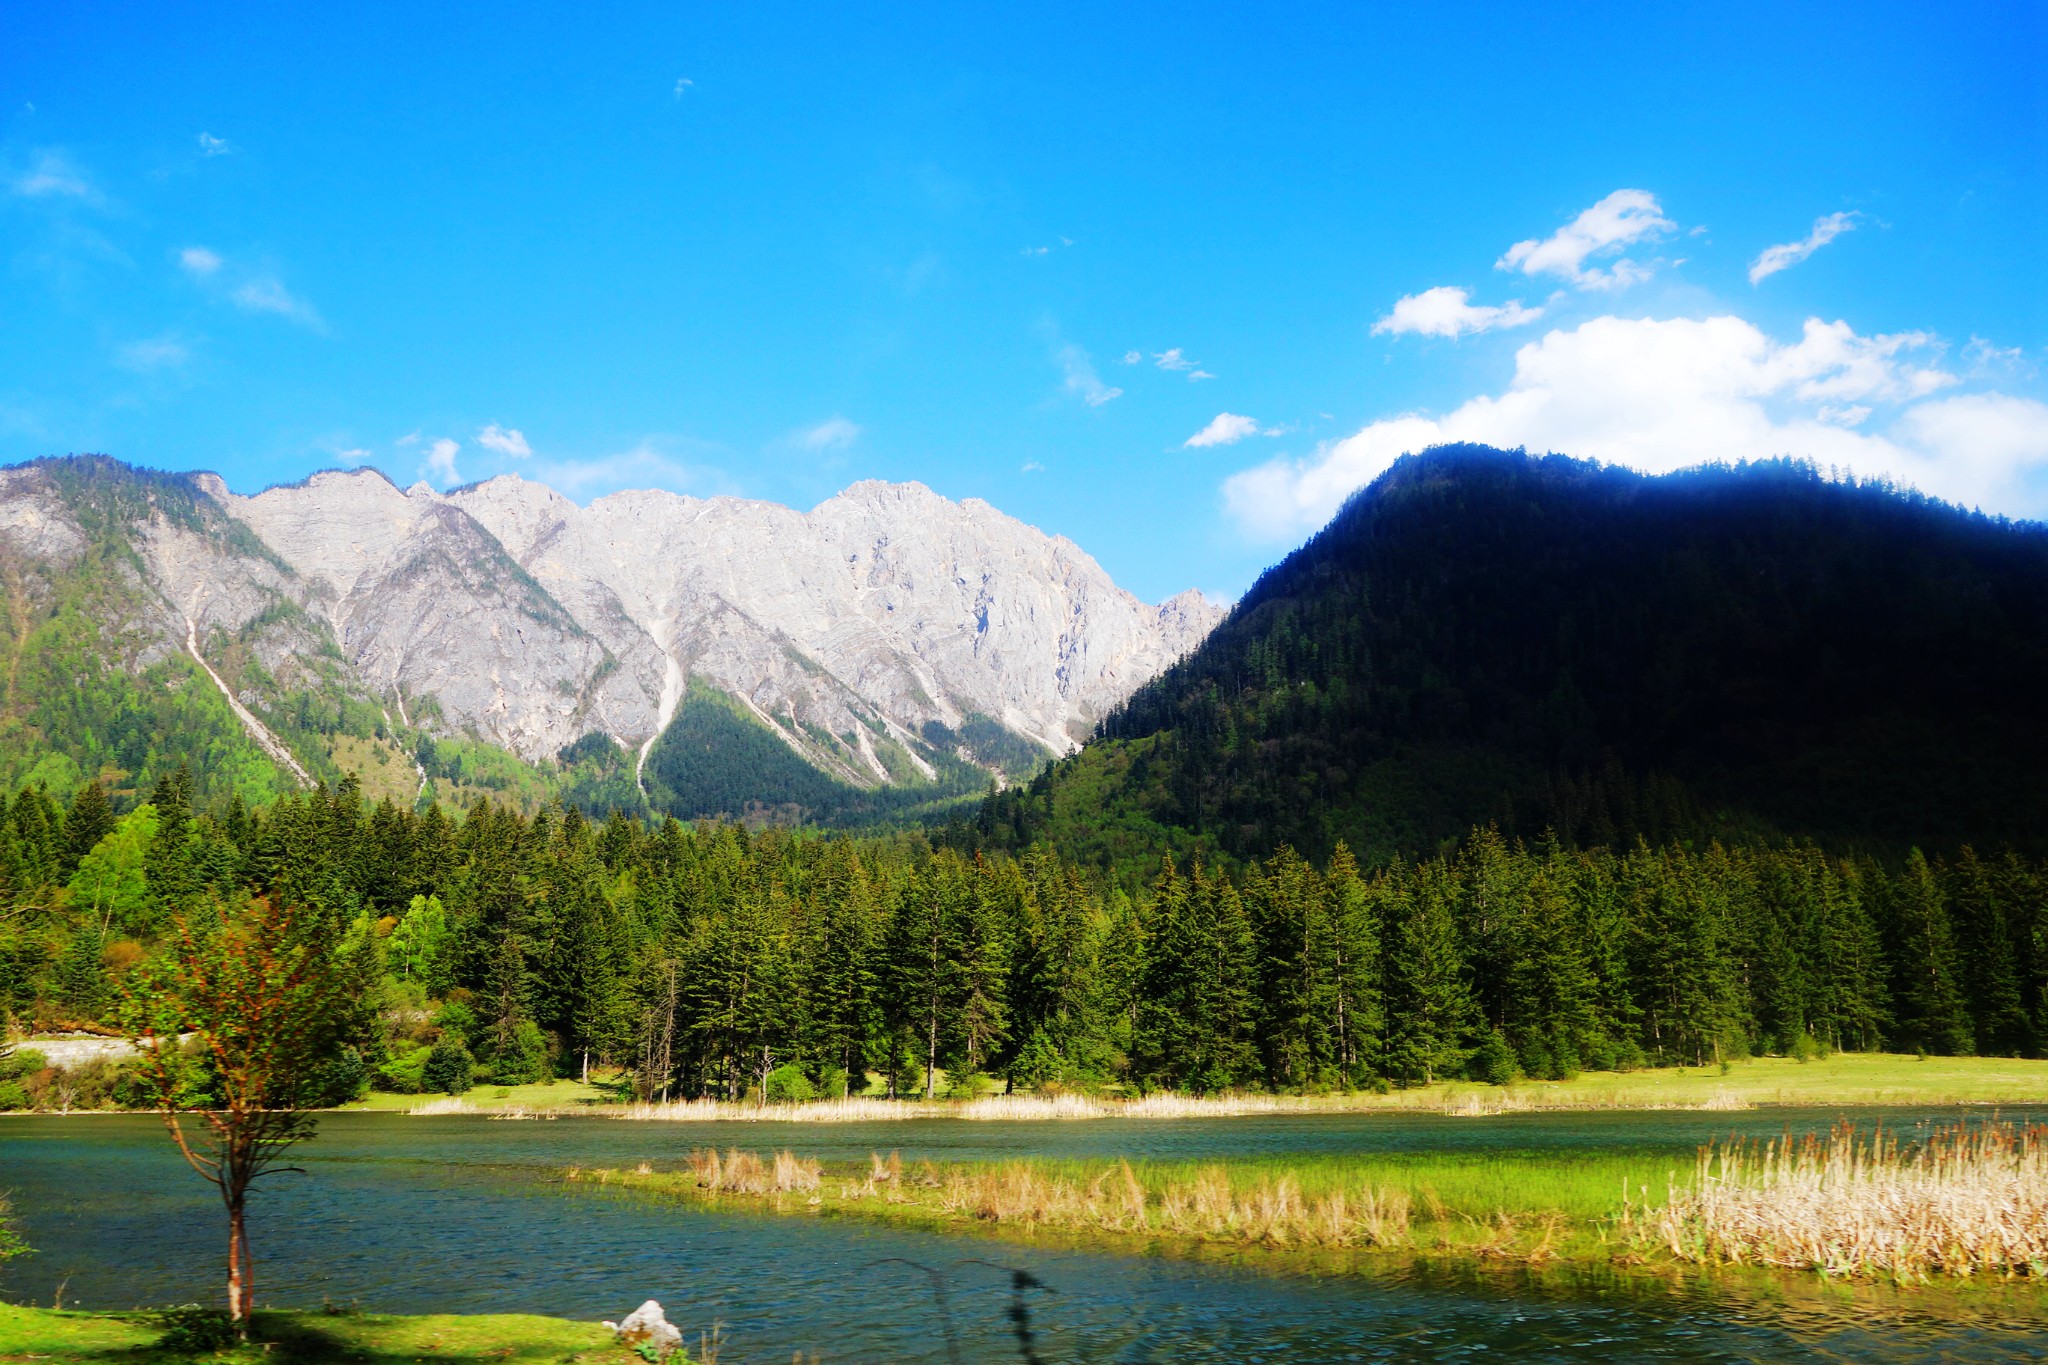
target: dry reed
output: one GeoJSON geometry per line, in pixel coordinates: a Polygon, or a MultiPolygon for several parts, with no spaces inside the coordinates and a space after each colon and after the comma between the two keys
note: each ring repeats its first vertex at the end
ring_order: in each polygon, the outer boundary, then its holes
{"type": "Polygon", "coordinates": [[[754,1154],[733,1149],[722,1158],[715,1148],[691,1152],[687,1162],[700,1187],[711,1191],[758,1195],[816,1191],[820,1186],[822,1169],[819,1161],[797,1157],[789,1151],[778,1152],[767,1164],[754,1154]]]}
{"type": "Polygon", "coordinates": [[[1692,1186],[1674,1190],[1665,1208],[1631,1215],[1639,1233],[1685,1261],[1811,1268],[1829,1275],[1886,1275],[1905,1282],[1936,1275],[2048,1276],[2048,1127],[1993,1123],[1942,1127],[1918,1144],[1904,1145],[1884,1131],[1864,1135],[1845,1122],[1827,1135],[1758,1143],[1732,1141],[1701,1150],[1692,1186]]]}

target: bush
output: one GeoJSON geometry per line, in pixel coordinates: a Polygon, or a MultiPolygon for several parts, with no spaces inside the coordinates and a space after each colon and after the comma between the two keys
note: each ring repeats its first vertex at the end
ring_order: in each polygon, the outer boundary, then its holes
{"type": "Polygon", "coordinates": [[[1514,1052],[1503,1034],[1497,1028],[1489,1033],[1468,1064],[1468,1073],[1473,1079],[1495,1085],[1509,1085],[1522,1074],[1514,1052]]]}
{"type": "Polygon", "coordinates": [[[992,1092],[997,1088],[997,1081],[984,1073],[963,1071],[956,1074],[948,1074],[947,1098],[972,1100],[992,1092]]]}
{"type": "Polygon", "coordinates": [[[0,1111],[18,1110],[27,1108],[29,1104],[29,1097],[23,1086],[17,1080],[0,1081],[0,1111]]]}
{"type": "Polygon", "coordinates": [[[422,1043],[400,1043],[395,1046],[391,1056],[377,1067],[377,1083],[379,1088],[402,1094],[419,1093],[424,1087],[424,1069],[434,1049],[422,1043]]]}
{"type": "Polygon", "coordinates": [[[811,1081],[800,1067],[793,1063],[787,1063],[769,1072],[764,1081],[764,1094],[767,1101],[782,1102],[802,1102],[815,1098],[816,1091],[811,1081]]]}
{"type": "Polygon", "coordinates": [[[422,1089],[460,1095],[471,1088],[474,1071],[474,1060],[466,1047],[459,1042],[443,1040],[431,1049],[422,1068],[421,1081],[422,1089]]]}
{"type": "Polygon", "coordinates": [[[828,1098],[841,1098],[849,1093],[849,1074],[837,1065],[828,1063],[819,1069],[817,1081],[818,1094],[828,1098]]]}
{"type": "Polygon", "coordinates": [[[507,1086],[533,1083],[545,1079],[550,1071],[547,1038],[531,1020],[520,1020],[512,1031],[511,1037],[492,1059],[489,1077],[494,1083],[507,1086]]]}
{"type": "Polygon", "coordinates": [[[157,1316],[165,1330],[158,1343],[160,1349],[180,1355],[205,1355],[224,1350],[237,1344],[240,1339],[235,1322],[226,1311],[194,1305],[162,1310],[157,1316]]]}
{"type": "Polygon", "coordinates": [[[30,1048],[22,1048],[0,1058],[0,1080],[15,1080],[46,1069],[48,1065],[46,1055],[41,1051],[30,1048]]]}

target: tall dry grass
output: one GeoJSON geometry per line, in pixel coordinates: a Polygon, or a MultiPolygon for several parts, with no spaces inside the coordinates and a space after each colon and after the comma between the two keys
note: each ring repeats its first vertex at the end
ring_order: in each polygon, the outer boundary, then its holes
{"type": "Polygon", "coordinates": [[[1944,1126],[1914,1145],[1882,1131],[1865,1134],[1845,1122],[1827,1135],[1758,1143],[1731,1141],[1701,1150],[1692,1186],[1674,1190],[1664,1208],[1642,1213],[1638,1230],[1684,1261],[1809,1268],[1831,1275],[1883,1275],[1907,1282],[1943,1275],[2048,1276],[2048,1127],[1993,1123],[1944,1126]]]}
{"type": "MultiPolygon", "coordinates": [[[[1404,1192],[1366,1187],[1306,1197],[1293,1177],[1261,1178],[1246,1189],[1234,1189],[1222,1167],[1205,1167],[1187,1180],[1168,1180],[1156,1192],[1123,1160],[1081,1180],[1051,1173],[1024,1161],[982,1170],[948,1172],[936,1193],[936,1202],[944,1211],[990,1223],[1136,1234],[1165,1234],[1197,1240],[1282,1246],[1351,1247],[1396,1245],[1407,1240],[1411,1210],[1404,1192]]],[[[902,1199],[888,1184],[904,1180],[899,1170],[889,1174],[877,1158],[865,1184],[841,1192],[853,1200],[875,1194],[902,1199]]]]}
{"type": "Polygon", "coordinates": [[[691,1152],[688,1164],[700,1187],[714,1191],[756,1195],[817,1191],[821,1182],[822,1169],[819,1161],[798,1157],[787,1151],[779,1152],[767,1163],[752,1153],[733,1149],[722,1157],[715,1148],[691,1152]]]}

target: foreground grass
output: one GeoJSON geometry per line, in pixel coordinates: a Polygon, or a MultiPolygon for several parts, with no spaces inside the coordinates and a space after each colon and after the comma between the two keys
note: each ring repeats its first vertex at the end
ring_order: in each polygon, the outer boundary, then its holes
{"type": "Polygon", "coordinates": [[[196,1357],[159,1348],[164,1325],[151,1313],[103,1314],[60,1312],[0,1304],[0,1362],[48,1362],[52,1365],[154,1365],[191,1360],[278,1365],[320,1362],[355,1365],[451,1365],[461,1362],[511,1362],[515,1365],[639,1365],[640,1357],[613,1343],[611,1333],[598,1325],[528,1315],[460,1315],[400,1316],[275,1312],[258,1312],[251,1344],[196,1357]]]}

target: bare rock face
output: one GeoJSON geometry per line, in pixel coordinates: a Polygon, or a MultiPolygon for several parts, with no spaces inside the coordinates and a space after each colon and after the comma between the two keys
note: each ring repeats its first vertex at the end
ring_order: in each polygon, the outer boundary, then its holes
{"type": "Polygon", "coordinates": [[[1033,529],[975,499],[956,504],[917,484],[859,483],[807,513],[767,503],[632,490],[581,507],[545,486],[508,475],[443,496],[419,487],[403,493],[369,471],[327,475],[229,504],[270,546],[325,591],[337,638],[373,686],[436,700],[444,718],[535,759],[597,729],[642,750],[667,726],[693,675],[733,695],[820,768],[863,785],[891,780],[876,740],[925,736],[930,722],[953,732],[982,715],[1058,754],[1074,748],[1106,710],[1198,642],[1222,613],[1193,592],[1152,608],[1123,591],[1076,545],[1033,529]]]}
{"type": "MultiPolygon", "coordinates": [[[[996,725],[1052,754],[1071,751],[1107,710],[1198,643],[1223,613],[1193,591],[1151,607],[1119,588],[1085,552],[971,499],[955,503],[918,484],[858,483],[806,513],[764,502],[631,490],[580,506],[545,486],[509,475],[443,495],[421,484],[402,491],[375,470],[333,471],[242,498],[211,475],[173,476],[188,503],[176,516],[144,514],[135,529],[150,617],[142,634],[157,657],[188,648],[219,666],[232,696],[238,659],[261,665],[262,677],[299,684],[327,680],[381,700],[403,723],[474,736],[539,761],[588,734],[604,733],[645,757],[696,681],[723,691],[824,772],[864,787],[934,772],[919,750],[974,755],[961,734],[996,725]]],[[[0,554],[55,563],[79,558],[89,539],[45,472],[0,470],[0,554]]]]}

